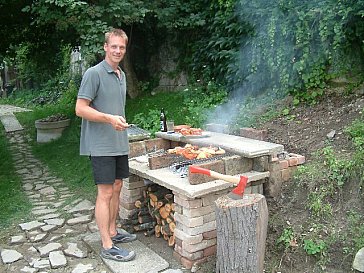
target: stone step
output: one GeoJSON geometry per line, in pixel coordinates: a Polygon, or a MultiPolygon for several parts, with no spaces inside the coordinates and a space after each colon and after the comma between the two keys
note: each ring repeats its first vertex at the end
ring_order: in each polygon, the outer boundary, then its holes
{"type": "Polygon", "coordinates": [[[9,114],[1,115],[0,118],[1,122],[3,125],[6,132],[13,132],[23,130],[23,128],[16,118],[14,114],[10,113],[9,114]]]}
{"type": "MultiPolygon", "coordinates": [[[[134,260],[126,262],[120,262],[102,258],[106,266],[114,273],[140,273],[161,272],[169,267],[169,263],[153,251],[138,240],[127,243],[117,244],[121,247],[135,252],[136,256],[134,260]]],[[[98,232],[96,232],[91,234],[84,237],[83,240],[96,254],[100,254],[101,244],[101,240],[98,232]]]]}

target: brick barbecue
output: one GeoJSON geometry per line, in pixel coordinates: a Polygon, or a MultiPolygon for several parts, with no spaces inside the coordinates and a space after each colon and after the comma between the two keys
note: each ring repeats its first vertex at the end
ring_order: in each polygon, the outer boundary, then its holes
{"type": "Polygon", "coordinates": [[[205,137],[188,137],[173,133],[158,132],[155,139],[148,139],[130,143],[130,177],[124,184],[121,202],[120,218],[127,219],[135,212],[135,202],[141,198],[146,187],[145,181],[151,181],[172,191],[175,205],[174,219],[176,223],[174,234],[175,238],[174,253],[175,258],[186,268],[191,268],[194,263],[201,263],[209,256],[216,254],[216,240],[215,200],[221,196],[227,194],[235,185],[221,180],[214,180],[209,177],[199,174],[192,174],[184,177],[177,173],[172,172],[167,159],[162,157],[167,162],[153,163],[162,166],[158,168],[151,168],[147,162],[137,161],[138,157],[148,154],[152,154],[157,151],[166,150],[189,143],[193,145],[221,147],[228,153],[214,160],[201,163],[203,167],[222,173],[230,175],[246,175],[252,184],[246,188],[245,193],[259,193],[269,197],[275,197],[279,196],[282,183],[289,180],[297,166],[305,162],[304,156],[285,152],[282,145],[245,137],[208,131],[205,137]]]}

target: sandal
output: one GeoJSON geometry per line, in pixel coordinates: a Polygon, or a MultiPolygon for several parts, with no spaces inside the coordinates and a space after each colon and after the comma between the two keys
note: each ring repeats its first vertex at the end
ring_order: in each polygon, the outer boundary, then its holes
{"type": "Polygon", "coordinates": [[[105,249],[101,250],[100,256],[106,259],[109,259],[117,261],[126,262],[131,260],[134,259],[135,255],[135,252],[133,251],[129,251],[125,249],[123,249],[113,245],[110,249],[105,249]]]}
{"type": "Polygon", "coordinates": [[[115,236],[111,237],[113,243],[125,243],[130,242],[136,240],[137,236],[134,234],[129,234],[131,233],[117,231],[117,234],[115,236]]]}

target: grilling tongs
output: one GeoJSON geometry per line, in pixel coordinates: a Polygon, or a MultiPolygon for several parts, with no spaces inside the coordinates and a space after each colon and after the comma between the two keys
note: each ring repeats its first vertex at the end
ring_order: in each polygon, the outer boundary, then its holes
{"type": "Polygon", "coordinates": [[[235,199],[235,200],[243,198],[243,196],[246,186],[248,182],[248,177],[246,176],[240,176],[240,177],[222,174],[214,171],[199,167],[198,166],[190,165],[189,168],[190,173],[193,173],[204,174],[214,178],[223,180],[232,183],[237,184],[237,185],[228,195],[231,199],[235,199]]]}

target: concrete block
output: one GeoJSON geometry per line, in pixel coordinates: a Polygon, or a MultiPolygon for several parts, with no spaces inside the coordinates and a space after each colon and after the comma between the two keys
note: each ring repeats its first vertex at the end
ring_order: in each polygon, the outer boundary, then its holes
{"type": "MultiPolygon", "coordinates": [[[[196,164],[196,166],[197,166],[211,170],[217,172],[225,174],[225,166],[223,161],[221,160],[217,160],[215,161],[209,162],[202,164],[196,164]]],[[[213,178],[212,178],[209,176],[201,174],[191,173],[189,171],[188,178],[189,182],[191,185],[195,185],[204,183],[215,180],[217,179],[213,178]]]]}

